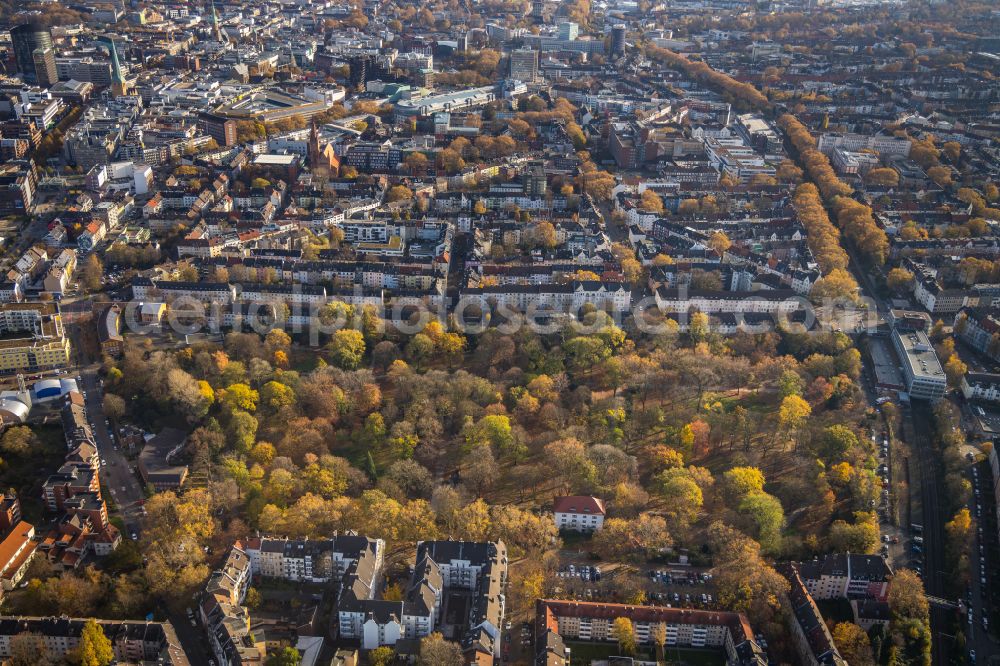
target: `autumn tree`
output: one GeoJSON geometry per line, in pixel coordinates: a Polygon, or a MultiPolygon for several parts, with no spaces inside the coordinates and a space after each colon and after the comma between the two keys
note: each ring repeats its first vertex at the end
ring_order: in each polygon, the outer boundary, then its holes
{"type": "Polygon", "coordinates": [[[88,619],[85,623],[80,636],[79,644],[74,650],[74,654],[70,657],[71,661],[82,666],[108,666],[114,658],[112,643],[106,636],[102,627],[93,619],[88,619]]]}
{"type": "Polygon", "coordinates": [[[392,187],[387,191],[386,198],[386,203],[391,203],[408,199],[412,199],[414,195],[412,190],[403,185],[397,185],[392,187]]]}
{"type": "Polygon", "coordinates": [[[673,541],[666,528],[666,523],[662,517],[644,513],[637,518],[628,520],[613,518],[606,520],[601,530],[594,535],[593,546],[595,551],[610,559],[619,559],[626,558],[645,559],[657,556],[672,545],[673,541]]]}
{"type": "Polygon", "coordinates": [[[876,662],[873,655],[870,641],[867,633],[859,626],[851,622],[840,622],[833,627],[832,634],[834,642],[842,656],[850,666],[875,666],[876,662]]]}
{"type": "Polygon", "coordinates": [[[963,379],[968,369],[967,365],[961,360],[957,354],[953,354],[944,364],[944,369],[948,384],[951,388],[956,389],[960,386],[963,379]]]}
{"type": "Polygon", "coordinates": [[[368,652],[368,662],[370,666],[389,666],[395,656],[395,654],[392,648],[388,646],[380,646],[368,652]]]}
{"type": "Polygon", "coordinates": [[[428,158],[422,152],[413,152],[404,159],[404,165],[410,174],[415,177],[421,176],[426,173],[429,162],[428,158]]]}
{"type": "Polygon", "coordinates": [[[638,646],[634,628],[631,619],[622,616],[615,618],[612,628],[612,633],[618,643],[619,648],[624,656],[635,656],[638,646]]]}
{"type": "Polygon", "coordinates": [[[38,439],[30,427],[26,426],[12,426],[5,431],[0,441],[0,448],[5,454],[19,456],[24,456],[30,453],[38,444],[38,439]]]}
{"type": "Polygon", "coordinates": [[[721,231],[717,231],[712,233],[709,239],[709,246],[721,256],[731,247],[732,243],[727,234],[721,231]]]}
{"type": "Polygon", "coordinates": [[[899,183],[899,174],[895,169],[889,168],[872,168],[864,177],[865,182],[871,185],[875,185],[885,187],[896,187],[899,183]]]}
{"type": "Polygon", "coordinates": [[[435,632],[421,639],[418,662],[419,666],[461,666],[465,663],[460,646],[455,643],[445,640],[441,634],[435,632]]]}
{"type": "Polygon", "coordinates": [[[890,624],[890,632],[894,640],[901,646],[901,656],[903,663],[920,664],[927,666],[931,663],[931,634],[929,618],[929,603],[926,596],[922,580],[910,569],[901,569],[896,572],[889,589],[888,603],[892,617],[890,624]]]}
{"type": "Polygon", "coordinates": [[[890,270],[887,276],[887,284],[892,291],[899,292],[908,291],[912,286],[914,277],[913,273],[904,268],[897,267],[890,270]]]}
{"type": "Polygon", "coordinates": [[[102,284],[101,280],[104,274],[104,267],[100,259],[95,252],[91,252],[87,257],[81,270],[81,281],[85,289],[89,291],[96,291],[100,289],[102,284]]]}
{"type": "Polygon", "coordinates": [[[640,196],[640,204],[642,209],[649,212],[660,214],[664,213],[664,205],[662,200],[656,192],[650,189],[645,189],[640,196]]]}
{"type": "Polygon", "coordinates": [[[363,359],[366,347],[364,337],[361,331],[349,328],[345,328],[336,331],[326,348],[333,363],[342,369],[352,370],[358,367],[363,359]]]}

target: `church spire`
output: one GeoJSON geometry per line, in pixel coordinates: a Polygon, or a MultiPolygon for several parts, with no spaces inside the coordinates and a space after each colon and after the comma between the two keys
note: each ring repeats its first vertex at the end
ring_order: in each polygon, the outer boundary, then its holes
{"type": "Polygon", "coordinates": [[[212,19],[212,26],[214,39],[219,42],[223,41],[219,19],[214,0],[211,1],[212,19]]]}

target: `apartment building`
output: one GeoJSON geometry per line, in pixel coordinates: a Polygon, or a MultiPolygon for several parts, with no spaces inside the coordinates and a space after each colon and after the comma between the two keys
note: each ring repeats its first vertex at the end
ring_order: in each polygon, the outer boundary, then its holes
{"type": "Polygon", "coordinates": [[[501,542],[427,541],[418,543],[413,575],[401,601],[376,600],[358,580],[345,578],[338,604],[340,637],[359,640],[366,650],[383,645],[395,645],[401,640],[418,639],[428,635],[445,620],[442,616],[447,596],[452,593],[468,599],[467,616],[453,620],[460,625],[461,644],[469,664],[500,657],[501,634],[506,605],[504,590],[507,579],[507,554],[505,545],[501,542]]]}
{"type": "Polygon", "coordinates": [[[264,646],[257,646],[250,631],[250,619],[248,609],[242,605],[252,579],[252,566],[250,557],[241,542],[235,542],[221,568],[213,573],[207,584],[199,606],[199,613],[216,662],[220,666],[263,665],[266,654],[264,646]]]}
{"type": "Polygon", "coordinates": [[[662,313],[687,313],[693,310],[707,314],[722,313],[743,313],[747,314],[768,313],[790,313],[803,309],[804,299],[792,289],[769,289],[754,291],[703,291],[660,287],[654,293],[655,302],[662,313]]]}
{"type": "Polygon", "coordinates": [[[505,308],[526,312],[531,309],[565,312],[570,311],[575,312],[589,303],[597,308],[620,312],[626,312],[631,306],[631,291],[623,284],[618,282],[577,281],[566,284],[518,285],[514,284],[463,289],[462,295],[467,302],[481,301],[497,308],[505,308]]]}
{"type": "Polygon", "coordinates": [[[995,373],[977,372],[967,372],[963,377],[961,387],[962,393],[967,400],[979,400],[989,402],[1000,402],[1000,374],[995,373]]]}
{"type": "Polygon", "coordinates": [[[555,525],[557,529],[581,532],[594,532],[602,528],[606,512],[604,500],[590,496],[564,496],[555,498],[553,508],[555,525]]]}
{"type": "MultiPolygon", "coordinates": [[[[111,642],[116,663],[153,663],[164,666],[190,666],[191,662],[181,646],[173,626],[169,622],[119,621],[96,619],[105,635],[111,642]]],[[[62,660],[78,646],[87,618],[9,616],[0,616],[0,658],[8,659],[13,656],[14,637],[28,632],[39,637],[39,643],[47,658],[54,662],[62,660]]]]}
{"type": "Polygon", "coordinates": [[[0,585],[4,591],[10,591],[21,581],[36,552],[37,545],[34,539],[35,533],[34,526],[24,521],[20,521],[0,542],[0,585]]]}
{"type": "Polygon", "coordinates": [[[67,366],[70,356],[70,342],[64,331],[58,306],[53,303],[29,303],[0,303],[0,335],[6,336],[0,343],[0,374],[56,369],[67,366]]]}
{"type": "MultiPolygon", "coordinates": [[[[756,643],[749,621],[742,613],[674,608],[659,606],[640,606],[594,602],[584,602],[541,599],[536,601],[536,636],[556,635],[565,640],[604,642],[617,641],[613,630],[614,620],[624,617],[631,620],[637,641],[641,644],[652,642],[661,630],[667,646],[706,648],[716,648],[725,652],[727,664],[746,666],[766,666],[767,656],[756,643]]],[[[535,663],[550,664],[565,663],[564,656],[551,649],[552,640],[536,641],[536,654],[542,658],[535,663]]]]}
{"type": "Polygon", "coordinates": [[[319,583],[342,581],[356,566],[359,561],[371,561],[365,568],[371,570],[373,578],[381,570],[384,545],[382,540],[345,533],[325,539],[295,539],[270,537],[252,538],[245,541],[245,549],[250,561],[253,574],[268,578],[319,583]]]}
{"type": "Polygon", "coordinates": [[[893,571],[882,555],[846,554],[830,554],[816,560],[797,564],[796,569],[810,595],[816,599],[873,599],[879,601],[887,601],[893,571]]]}
{"type": "Polygon", "coordinates": [[[781,600],[787,611],[787,619],[799,658],[799,663],[809,666],[848,666],[838,651],[826,622],[795,565],[787,562],[779,567],[780,571],[790,583],[789,594],[781,600]]]}
{"type": "Polygon", "coordinates": [[[979,308],[967,307],[962,309],[956,317],[954,330],[960,339],[978,351],[994,359],[1000,359],[1000,308],[979,308]]]}

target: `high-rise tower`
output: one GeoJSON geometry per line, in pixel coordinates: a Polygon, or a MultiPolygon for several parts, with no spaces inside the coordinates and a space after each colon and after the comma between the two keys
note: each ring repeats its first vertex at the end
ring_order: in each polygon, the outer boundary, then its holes
{"type": "Polygon", "coordinates": [[[22,75],[25,82],[36,84],[40,82],[36,70],[35,50],[52,49],[53,45],[51,34],[47,28],[37,23],[26,23],[17,26],[10,30],[13,49],[18,70],[22,75]]]}

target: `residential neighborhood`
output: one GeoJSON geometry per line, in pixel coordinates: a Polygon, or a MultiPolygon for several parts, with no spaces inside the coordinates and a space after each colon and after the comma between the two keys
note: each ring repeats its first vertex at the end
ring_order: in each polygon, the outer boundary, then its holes
{"type": "Polygon", "coordinates": [[[517,0],[410,4],[388,0],[225,0],[70,3],[24,0],[0,4],[0,662],[14,666],[141,664],[219,666],[532,666],[714,664],[1000,664],[1000,84],[1000,8],[987,1],[517,0]]]}

